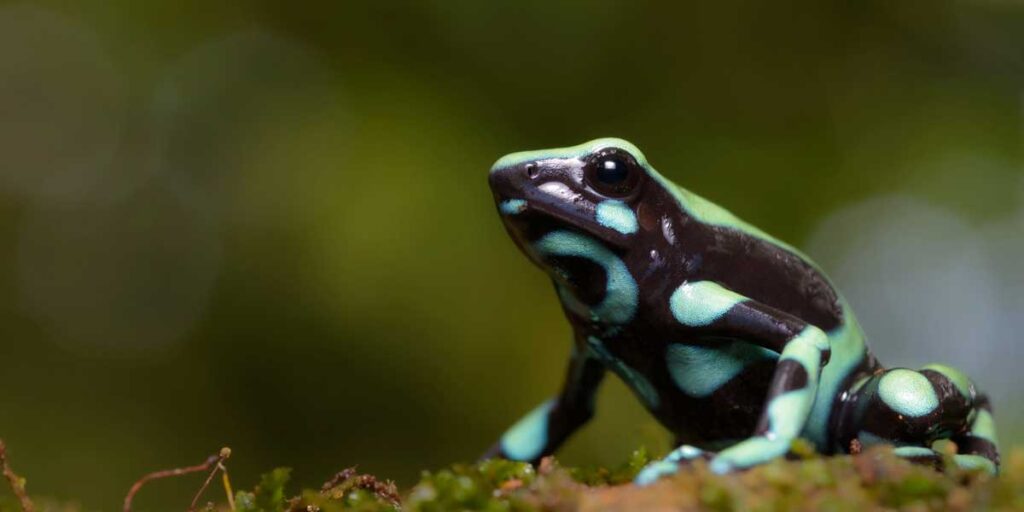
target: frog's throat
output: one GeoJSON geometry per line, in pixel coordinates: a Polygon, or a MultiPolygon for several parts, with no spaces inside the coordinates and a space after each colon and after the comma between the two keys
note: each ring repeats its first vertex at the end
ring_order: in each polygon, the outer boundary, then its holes
{"type": "Polygon", "coordinates": [[[584,258],[600,266],[606,274],[606,287],[602,301],[592,307],[584,304],[564,287],[559,286],[558,291],[561,299],[567,308],[577,314],[593,321],[620,325],[629,323],[635,315],[638,307],[639,294],[637,284],[624,261],[599,241],[580,233],[564,230],[556,230],[542,237],[533,246],[540,256],[560,256],[584,258]]]}

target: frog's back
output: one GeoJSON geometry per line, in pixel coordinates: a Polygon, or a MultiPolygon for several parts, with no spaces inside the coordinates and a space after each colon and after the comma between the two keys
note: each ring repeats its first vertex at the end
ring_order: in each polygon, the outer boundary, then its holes
{"type": "Polygon", "coordinates": [[[786,312],[820,328],[828,335],[831,348],[830,362],[823,369],[815,403],[803,435],[814,442],[820,451],[832,452],[835,448],[828,437],[830,416],[838,395],[855,379],[874,370],[877,364],[867,349],[863,334],[851,309],[824,273],[811,259],[798,250],[740,219],[727,210],[683,188],[652,172],[680,207],[681,221],[680,245],[688,260],[685,279],[713,281],[739,294],[776,309],[786,312]],[[701,248],[697,252],[686,248],[701,248]]]}
{"type": "Polygon", "coordinates": [[[651,170],[651,174],[678,205],[680,248],[687,257],[686,279],[712,280],[739,294],[802,319],[826,331],[833,329],[843,323],[844,312],[839,294],[826,276],[812,260],[798,250],[739,218],[724,208],[675,184],[651,170]]]}

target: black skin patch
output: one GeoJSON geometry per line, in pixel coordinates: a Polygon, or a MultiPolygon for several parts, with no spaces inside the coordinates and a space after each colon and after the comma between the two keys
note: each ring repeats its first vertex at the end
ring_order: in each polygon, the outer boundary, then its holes
{"type": "Polygon", "coordinates": [[[808,383],[809,377],[806,370],[803,365],[793,360],[782,360],[778,366],[777,371],[784,372],[790,376],[778,390],[780,394],[805,388],[808,383]]]}
{"type": "Polygon", "coordinates": [[[604,298],[606,289],[607,277],[602,267],[586,258],[557,256],[548,259],[558,275],[554,278],[555,282],[567,287],[570,292],[574,294],[586,305],[593,306],[601,302],[604,298]]]}

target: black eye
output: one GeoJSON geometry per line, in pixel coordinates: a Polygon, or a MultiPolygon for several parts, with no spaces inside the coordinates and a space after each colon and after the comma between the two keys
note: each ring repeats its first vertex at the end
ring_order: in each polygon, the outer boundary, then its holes
{"type": "Polygon", "coordinates": [[[586,166],[585,177],[588,185],[602,195],[616,197],[625,197],[635,192],[642,179],[643,173],[636,161],[631,155],[617,148],[609,148],[598,152],[593,155],[586,166]]]}
{"type": "Polygon", "coordinates": [[[626,163],[621,159],[614,157],[608,157],[597,161],[596,178],[604,184],[614,186],[625,182],[629,174],[629,169],[626,163]]]}

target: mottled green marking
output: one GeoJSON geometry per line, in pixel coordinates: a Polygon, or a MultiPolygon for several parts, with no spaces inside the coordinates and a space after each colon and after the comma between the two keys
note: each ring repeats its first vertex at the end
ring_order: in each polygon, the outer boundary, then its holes
{"type": "Polygon", "coordinates": [[[878,394],[888,407],[900,414],[913,417],[924,416],[935,410],[939,403],[936,393],[930,382],[923,374],[907,369],[896,369],[888,372],[880,379],[878,390],[878,394]]]}
{"type": "Polygon", "coordinates": [[[675,290],[670,298],[670,309],[675,319],[684,325],[693,327],[710,325],[737,304],[745,300],[743,296],[731,291],[712,281],[685,282],[675,290]]]}
{"type": "Polygon", "coordinates": [[[677,462],[666,460],[659,460],[651,463],[644,467],[637,475],[634,480],[634,483],[639,486],[646,486],[654,483],[663,477],[675,474],[681,469],[677,462]]]}
{"type": "Polygon", "coordinates": [[[691,460],[701,456],[705,452],[699,448],[689,445],[681,445],[666,456],[665,459],[672,461],[691,460]]]}
{"type": "Polygon", "coordinates": [[[828,333],[831,356],[829,363],[822,368],[818,388],[817,397],[804,430],[804,436],[814,442],[819,450],[825,451],[831,448],[827,443],[828,423],[835,397],[846,378],[864,359],[866,352],[864,337],[856,318],[844,299],[840,301],[844,323],[828,333]]]}
{"type": "Polygon", "coordinates": [[[650,381],[641,373],[633,369],[609,352],[600,339],[590,336],[587,340],[589,345],[596,357],[621,378],[650,409],[656,409],[660,404],[660,398],[656,389],[650,381]]]}
{"type": "Polygon", "coordinates": [[[595,211],[596,220],[603,226],[627,235],[636,233],[638,229],[638,224],[636,216],[633,210],[623,202],[618,200],[607,200],[597,204],[595,211]]]}
{"type": "MultiPolygon", "coordinates": [[[[624,262],[601,243],[582,234],[566,231],[556,231],[546,235],[534,245],[539,254],[550,256],[565,256],[585,258],[601,266],[606,272],[606,291],[602,302],[589,309],[586,313],[576,311],[584,315],[589,313],[593,319],[616,324],[627,324],[634,316],[638,303],[638,291],[636,283],[624,262]]],[[[566,290],[560,288],[559,293],[568,306],[575,309],[588,310],[585,306],[570,298],[566,290]]]]}
{"type": "Polygon", "coordinates": [[[921,457],[932,457],[936,456],[936,452],[929,448],[918,446],[902,446],[894,449],[893,453],[897,456],[906,458],[921,457]]]}
{"type": "Polygon", "coordinates": [[[555,402],[553,399],[542,404],[521,419],[504,434],[501,439],[502,449],[509,459],[524,461],[535,459],[540,456],[547,441],[548,415],[555,402]]]}
{"type": "Polygon", "coordinates": [[[959,468],[967,470],[982,470],[992,474],[997,474],[998,471],[993,461],[980,455],[962,454],[958,454],[952,457],[959,468]]]}
{"type": "Polygon", "coordinates": [[[709,464],[709,468],[713,473],[724,474],[740,468],[748,467],[767,462],[784,454],[788,451],[790,443],[777,440],[771,440],[760,436],[747,439],[719,453],[709,464]]]}
{"type": "Polygon", "coordinates": [[[971,425],[970,431],[971,435],[984,439],[998,446],[998,439],[996,433],[994,418],[990,412],[984,409],[979,409],[975,418],[971,425]]]}
{"type": "Polygon", "coordinates": [[[780,438],[792,440],[799,435],[813,402],[815,393],[813,385],[804,388],[783,393],[772,400],[768,405],[770,432],[780,438]]]}
{"type": "Polygon", "coordinates": [[[527,202],[522,199],[508,199],[500,203],[499,208],[501,212],[506,215],[513,215],[521,213],[527,208],[527,202]]]}
{"type": "Polygon", "coordinates": [[[702,346],[679,344],[670,345],[666,351],[666,361],[668,370],[674,382],[685,394],[696,397],[705,397],[710,395],[741,372],[748,366],[759,361],[778,358],[778,354],[767,349],[741,341],[724,341],[711,346],[702,346]]]}
{"type": "Polygon", "coordinates": [[[894,444],[890,439],[886,439],[871,432],[865,431],[860,431],[857,435],[857,439],[864,447],[887,444],[894,444]]]}
{"type": "Polygon", "coordinates": [[[801,364],[807,372],[812,384],[816,383],[821,367],[820,363],[823,349],[827,348],[827,337],[817,327],[809,326],[802,331],[798,336],[787,343],[781,354],[780,360],[793,360],[801,364]]]}
{"type": "Polygon", "coordinates": [[[951,381],[962,395],[970,400],[975,396],[975,390],[973,385],[969,378],[962,372],[955,368],[942,364],[930,364],[922,367],[922,370],[931,370],[939,373],[951,381]]]}

